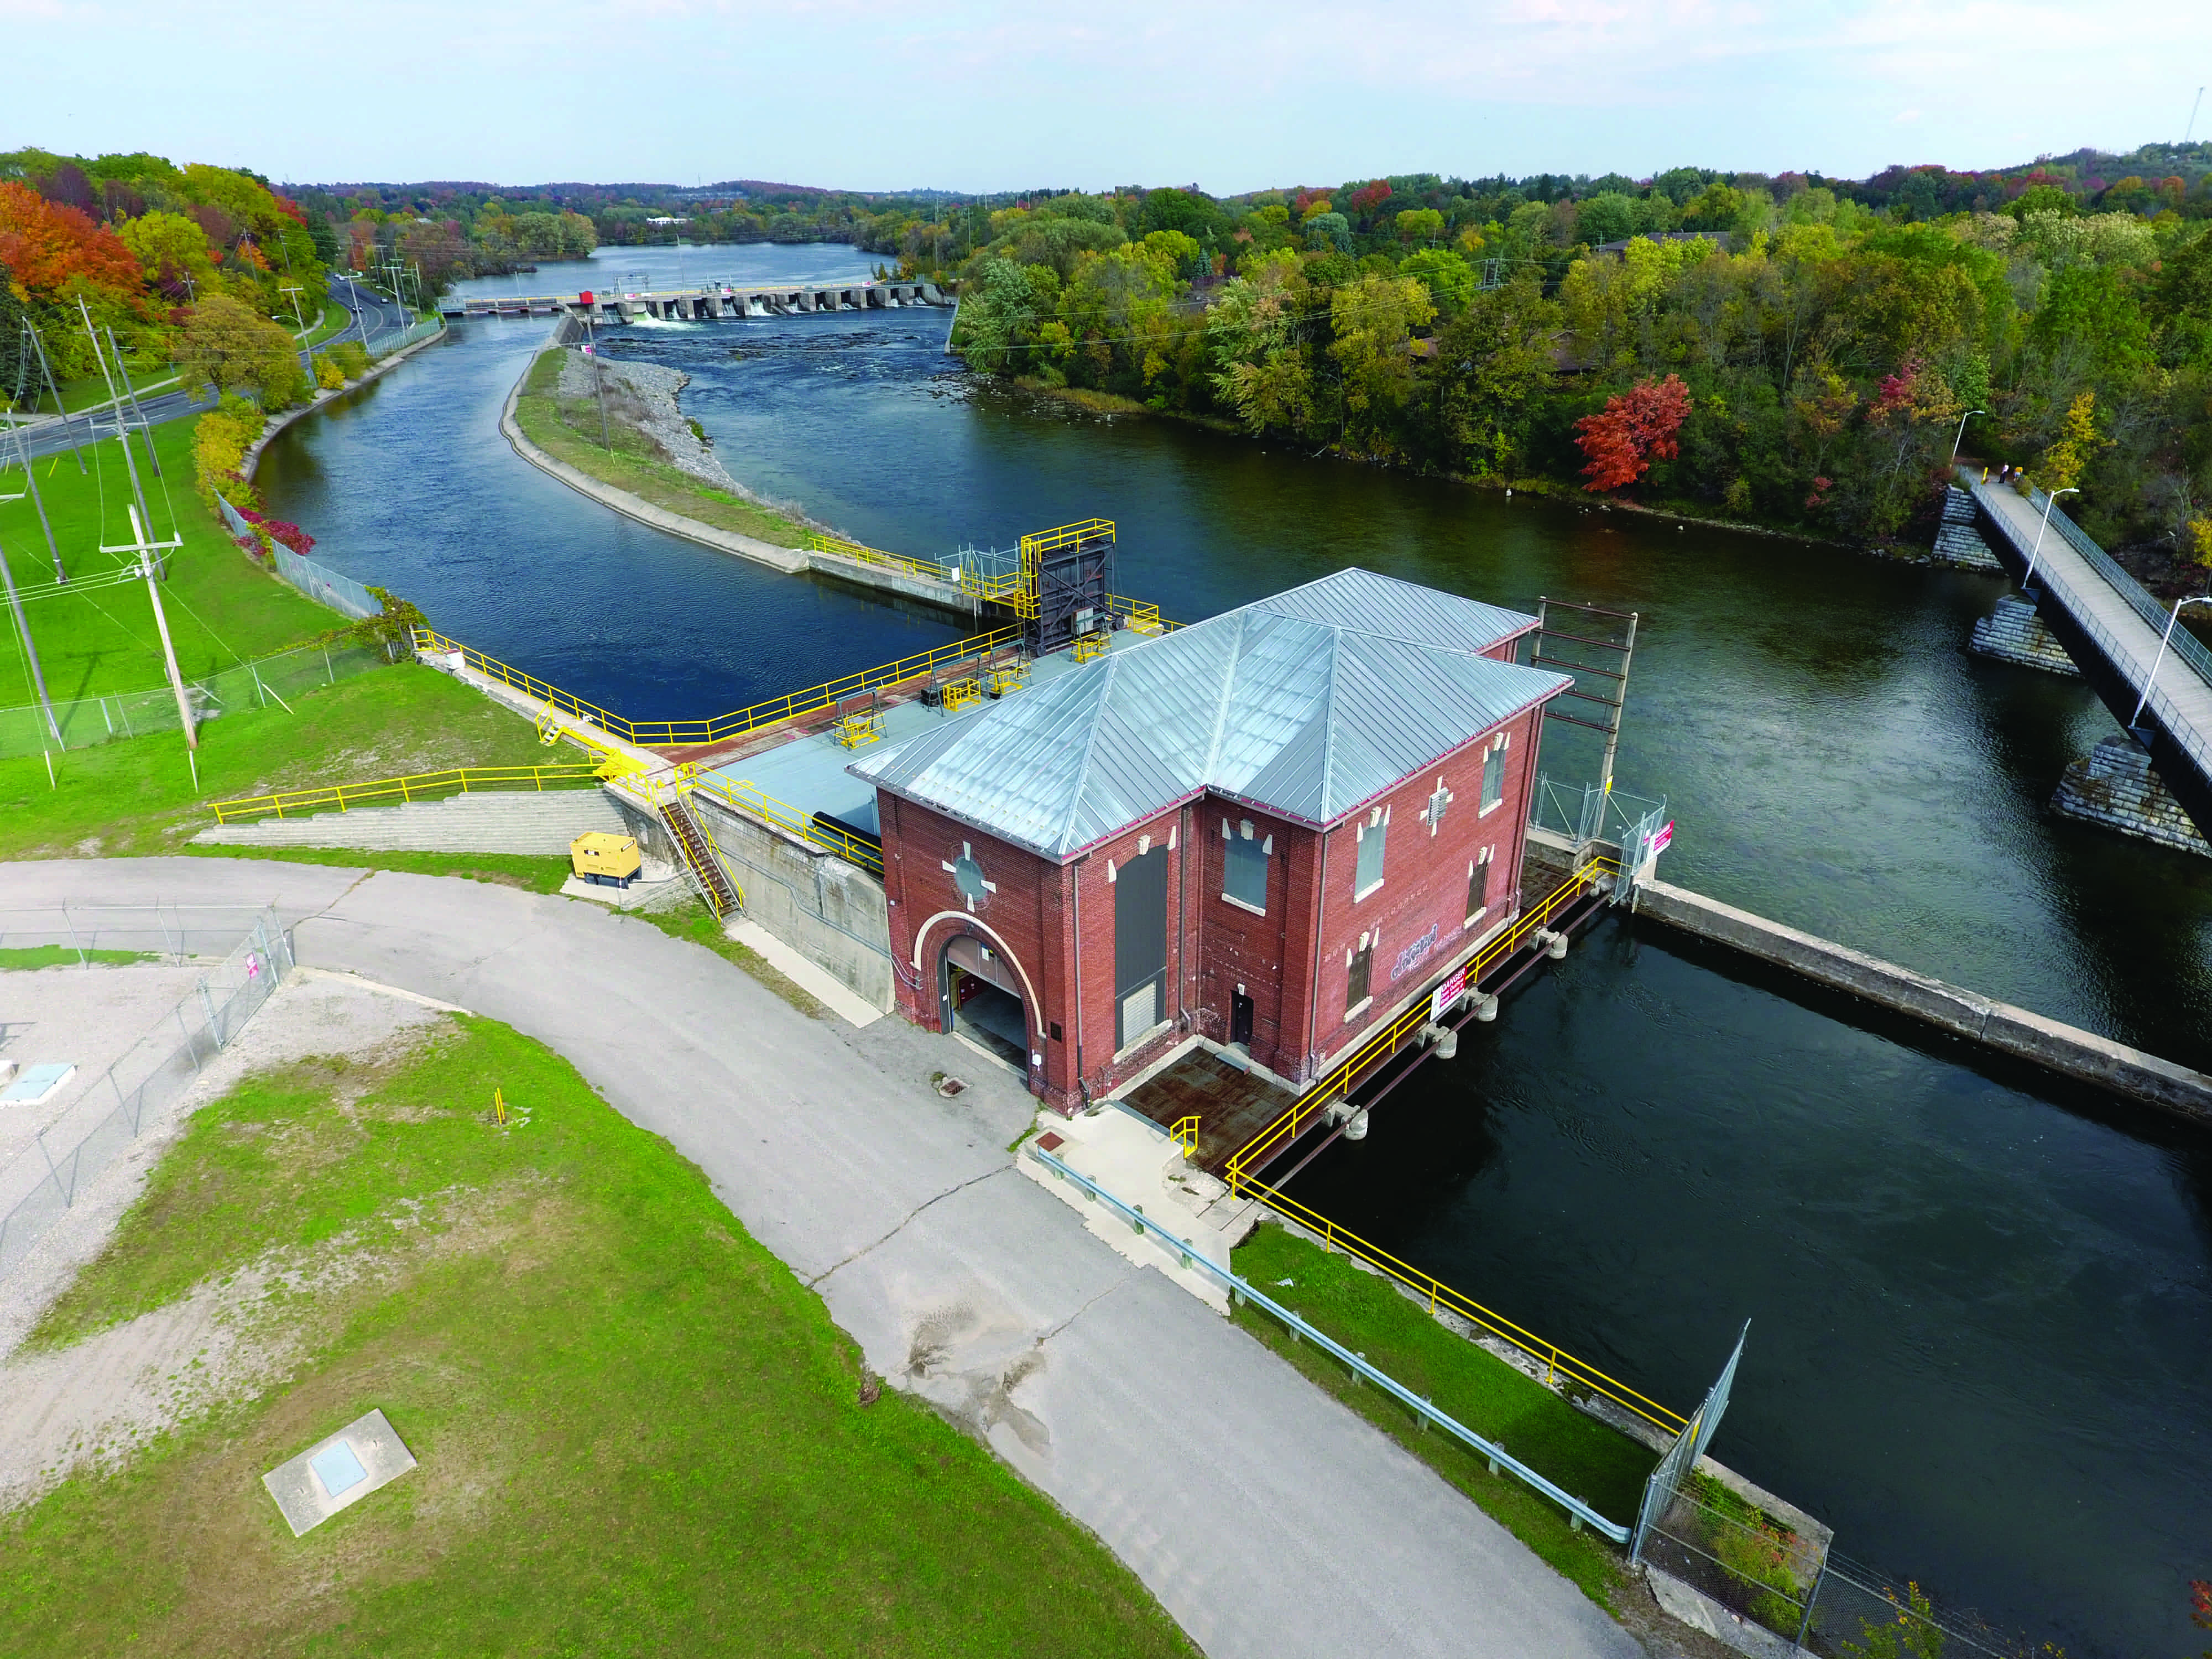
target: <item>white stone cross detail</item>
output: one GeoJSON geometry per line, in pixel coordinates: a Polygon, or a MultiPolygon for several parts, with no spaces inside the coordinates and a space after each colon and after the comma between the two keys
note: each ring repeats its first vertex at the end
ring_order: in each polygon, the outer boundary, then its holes
{"type": "Polygon", "coordinates": [[[1452,793],[1445,786],[1443,779],[1439,775],[1434,793],[1429,798],[1426,808],[1422,816],[1429,823],[1432,837],[1437,834],[1447,808],[1454,798],[1452,793]]]}

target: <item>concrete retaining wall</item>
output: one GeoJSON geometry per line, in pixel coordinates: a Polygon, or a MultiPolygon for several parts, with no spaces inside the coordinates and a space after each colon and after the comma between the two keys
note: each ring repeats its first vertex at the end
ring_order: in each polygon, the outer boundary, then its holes
{"type": "Polygon", "coordinates": [[[1993,1050],[2105,1090],[2145,1102],[2200,1122],[2212,1124],[2212,1078],[2126,1045],[1971,992],[1668,884],[1653,881],[1637,889],[1636,912],[1850,994],[1993,1050]]]}
{"type": "Polygon", "coordinates": [[[894,981],[885,890],[880,879],[832,854],[797,841],[722,808],[704,793],[690,795],[689,805],[709,833],[731,878],[744,890],[745,915],[879,1010],[892,1008],[894,981]]]}

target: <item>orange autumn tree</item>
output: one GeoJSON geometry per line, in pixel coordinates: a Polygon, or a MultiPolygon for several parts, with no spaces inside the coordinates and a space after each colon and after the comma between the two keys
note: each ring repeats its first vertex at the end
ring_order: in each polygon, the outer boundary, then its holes
{"type": "Polygon", "coordinates": [[[1679,453],[1676,434],[1691,410],[1691,396],[1680,377],[1670,373],[1663,381],[1646,380],[1624,393],[1609,398],[1603,411],[1580,418],[1576,423],[1578,446],[1588,459],[1583,471],[1587,492],[1606,493],[1634,483],[1646,473],[1653,459],[1672,459],[1679,453]]]}
{"type": "Polygon", "coordinates": [[[139,260],[114,233],[97,224],[81,209],[50,201],[21,181],[0,181],[0,262],[30,297],[56,301],[70,295],[79,282],[137,311],[142,305],[143,274],[139,260]]]}

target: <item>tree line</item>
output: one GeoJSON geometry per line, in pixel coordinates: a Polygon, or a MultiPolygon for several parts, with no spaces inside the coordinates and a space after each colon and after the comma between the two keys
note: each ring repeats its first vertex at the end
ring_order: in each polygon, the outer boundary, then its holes
{"type": "Polygon", "coordinates": [[[2212,564],[2212,145],[1976,174],[1901,168],[1864,183],[1678,169],[1651,179],[1445,181],[1429,174],[1215,200],[1189,190],[1043,195],[996,210],[957,264],[937,259],[930,226],[904,237],[908,270],[955,270],[964,281],[957,348],[972,369],[1043,385],[1093,389],[1321,449],[1487,482],[1572,488],[1853,540],[1891,538],[1936,509],[1952,447],[2081,491],[2078,514],[2101,540],[2212,564]]]}

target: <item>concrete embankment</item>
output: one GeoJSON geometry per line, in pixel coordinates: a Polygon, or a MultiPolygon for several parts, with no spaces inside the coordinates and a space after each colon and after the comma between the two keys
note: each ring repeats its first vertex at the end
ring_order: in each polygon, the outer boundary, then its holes
{"type": "MultiPolygon", "coordinates": [[[[668,533],[791,574],[810,572],[876,591],[890,592],[980,622],[978,603],[963,592],[956,580],[941,580],[827,552],[786,547],[712,526],[656,505],[555,458],[527,437],[515,416],[530,370],[526,368],[503,404],[499,428],[519,456],[569,487],[626,516],[668,533]]],[[[564,318],[554,335],[553,349],[564,349],[567,336],[575,331],[573,319],[564,318]]]]}
{"type": "Polygon", "coordinates": [[[2003,1054],[2114,1093],[2135,1098],[2202,1123],[2212,1124],[2212,1078],[2108,1038],[1986,997],[1670,884],[1653,881],[1638,888],[1636,913],[1795,972],[1817,983],[1852,994],[2003,1054]]]}

